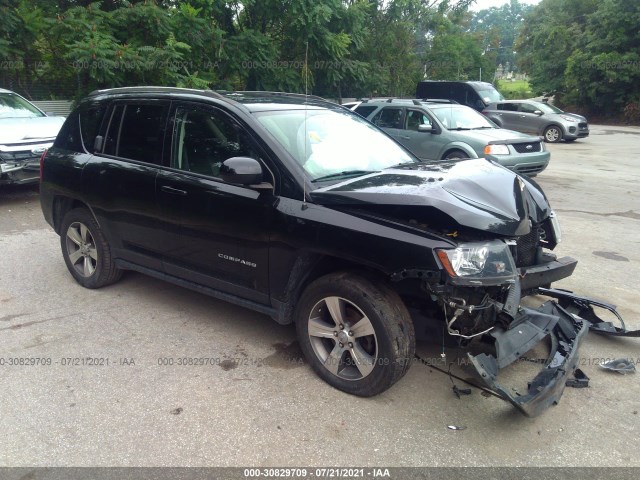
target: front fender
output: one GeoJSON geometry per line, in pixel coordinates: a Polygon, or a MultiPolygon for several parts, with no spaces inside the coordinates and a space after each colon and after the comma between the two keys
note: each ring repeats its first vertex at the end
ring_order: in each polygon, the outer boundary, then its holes
{"type": "Polygon", "coordinates": [[[460,150],[464,152],[468,155],[468,158],[480,158],[476,151],[468,144],[464,142],[457,141],[455,142],[451,142],[446,145],[441,151],[440,158],[444,158],[447,153],[453,150],[460,150]]]}

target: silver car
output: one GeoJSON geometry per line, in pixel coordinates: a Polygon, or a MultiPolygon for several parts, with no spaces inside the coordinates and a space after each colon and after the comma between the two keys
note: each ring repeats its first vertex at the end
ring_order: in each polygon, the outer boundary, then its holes
{"type": "Polygon", "coordinates": [[[549,163],[550,155],[540,138],[500,128],[472,108],[460,104],[391,99],[386,101],[365,101],[355,108],[355,112],[368,119],[385,131],[417,156],[429,160],[444,160],[460,158],[488,158],[518,173],[534,176],[543,171],[549,163]]]}
{"type": "Polygon", "coordinates": [[[0,89],[0,185],[7,184],[21,184],[37,182],[39,178],[39,161],[44,151],[52,145],[66,117],[48,116],[29,101],[12,91],[0,89]]]}
{"type": "Polygon", "coordinates": [[[561,141],[570,142],[589,136],[589,126],[586,118],[579,115],[565,112],[558,108],[547,103],[530,100],[514,100],[493,103],[481,112],[501,127],[531,134],[543,136],[546,142],[555,143],[561,141]]]}

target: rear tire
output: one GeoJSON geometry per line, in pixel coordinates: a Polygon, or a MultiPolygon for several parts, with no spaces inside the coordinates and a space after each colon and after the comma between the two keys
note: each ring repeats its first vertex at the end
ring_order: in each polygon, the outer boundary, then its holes
{"type": "Polygon", "coordinates": [[[67,212],[62,221],[60,238],[62,251],[65,262],[71,274],[78,283],[87,288],[99,288],[117,282],[121,277],[122,271],[116,267],[111,255],[110,247],[100,227],[88,209],[84,208],[77,208],[67,212]]]}
{"type": "Polygon", "coordinates": [[[302,351],[313,369],[321,378],[334,387],[348,393],[365,397],[376,395],[388,389],[407,372],[415,353],[415,333],[411,318],[404,304],[396,292],[381,282],[375,281],[360,273],[354,272],[341,272],[324,276],[311,283],[304,291],[296,307],[295,315],[298,338],[302,351]]]}

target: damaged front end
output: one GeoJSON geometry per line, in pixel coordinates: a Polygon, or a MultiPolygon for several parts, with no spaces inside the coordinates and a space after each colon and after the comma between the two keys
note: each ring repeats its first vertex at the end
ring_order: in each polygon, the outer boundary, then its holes
{"type": "MultiPolygon", "coordinates": [[[[424,283],[430,298],[442,307],[447,334],[458,338],[462,345],[468,346],[475,341],[491,347],[491,353],[467,354],[468,359],[475,369],[482,384],[510,403],[527,416],[535,416],[559,401],[567,382],[576,368],[580,344],[590,329],[601,334],[638,337],[639,331],[627,332],[620,316],[612,305],[576,295],[570,292],[542,287],[559,277],[565,266],[553,267],[553,262],[537,273],[533,280],[527,280],[527,288],[523,289],[522,280],[527,278],[526,269],[516,267],[508,241],[460,243],[456,249],[438,250],[436,254],[446,275],[446,281],[437,283],[424,283]],[[545,339],[549,339],[551,347],[549,356],[540,372],[528,383],[527,394],[514,394],[498,382],[498,371],[512,364],[545,339]],[[558,299],[547,301],[536,309],[523,307],[521,303],[522,291],[558,299]],[[609,322],[605,322],[596,315],[592,306],[603,308],[612,312],[620,320],[622,327],[615,327],[609,322]]],[[[576,266],[574,260],[571,270],[576,266]]]]}

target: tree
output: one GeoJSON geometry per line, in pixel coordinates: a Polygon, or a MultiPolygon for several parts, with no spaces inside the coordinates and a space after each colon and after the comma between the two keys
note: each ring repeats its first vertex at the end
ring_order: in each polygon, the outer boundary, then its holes
{"type": "Polygon", "coordinates": [[[0,56],[11,67],[0,73],[0,83],[17,87],[21,93],[35,92],[38,97],[80,97],[94,89],[130,85],[168,85],[200,88],[274,90],[311,93],[331,97],[374,95],[412,96],[429,55],[459,56],[457,62],[470,68],[463,74],[470,77],[481,67],[486,70],[488,55],[483,57],[479,37],[461,30],[459,26],[470,0],[104,0],[4,0],[0,12],[4,21],[0,25],[0,56]],[[436,31],[444,37],[433,42],[427,34],[436,31]]]}
{"type": "Polygon", "coordinates": [[[640,101],[640,29],[640,3],[621,0],[604,0],[598,6],[597,11],[589,15],[580,44],[568,59],[565,74],[567,92],[565,100],[571,103],[588,106],[606,114],[621,112],[630,103],[640,101]]]}
{"type": "Polygon", "coordinates": [[[584,30],[588,15],[596,11],[599,0],[543,0],[526,16],[523,28],[516,42],[516,48],[519,57],[518,64],[520,69],[528,74],[533,92],[539,94],[556,94],[558,101],[566,91],[566,87],[564,75],[569,57],[577,46],[579,38],[584,30]]]}
{"type": "Polygon", "coordinates": [[[470,20],[468,30],[480,37],[483,50],[495,52],[496,64],[505,66],[509,64],[512,68],[516,66],[515,42],[523,26],[525,17],[533,8],[533,6],[521,3],[517,0],[511,0],[508,4],[498,7],[493,7],[476,12],[470,20]]]}
{"type": "Polygon", "coordinates": [[[554,95],[558,103],[572,104],[585,110],[608,114],[619,114],[629,103],[640,101],[640,33],[637,28],[640,23],[640,5],[639,1],[615,0],[543,0],[527,17],[517,45],[520,57],[520,67],[530,75],[530,83],[536,93],[554,95]]]}

